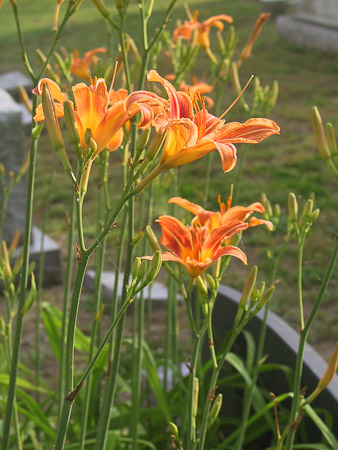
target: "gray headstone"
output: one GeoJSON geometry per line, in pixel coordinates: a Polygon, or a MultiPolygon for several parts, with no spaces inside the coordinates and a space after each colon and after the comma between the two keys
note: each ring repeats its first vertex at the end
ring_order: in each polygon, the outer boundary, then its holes
{"type": "Polygon", "coordinates": [[[19,86],[23,86],[27,91],[29,95],[33,87],[32,82],[29,78],[19,71],[15,71],[7,73],[0,75],[0,89],[7,91],[11,96],[17,100],[19,100],[19,96],[18,89],[19,86]]]}
{"type": "Polygon", "coordinates": [[[284,38],[298,45],[334,52],[338,52],[338,0],[298,0],[296,3],[296,14],[279,16],[277,20],[277,27],[280,35],[284,38]]]}
{"type": "MultiPolygon", "coordinates": [[[[25,135],[22,120],[22,112],[20,107],[6,91],[0,89],[0,162],[4,165],[6,172],[6,178],[7,186],[9,183],[8,171],[12,170],[17,174],[26,156],[25,141],[25,135]]],[[[26,180],[24,176],[20,182],[14,186],[13,190],[9,199],[4,228],[4,240],[9,241],[17,229],[23,234],[25,221],[26,194],[26,180]]],[[[2,193],[0,190],[0,203],[2,200],[2,193]]]]}

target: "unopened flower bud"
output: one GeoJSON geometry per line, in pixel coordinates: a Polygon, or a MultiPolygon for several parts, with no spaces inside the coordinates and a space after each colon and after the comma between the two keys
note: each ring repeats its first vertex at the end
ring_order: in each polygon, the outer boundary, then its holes
{"type": "Polygon", "coordinates": [[[89,142],[90,138],[93,138],[92,132],[90,128],[87,128],[85,132],[85,134],[84,139],[87,146],[89,149],[89,142]]]}
{"type": "Polygon", "coordinates": [[[150,282],[154,280],[157,276],[161,268],[162,264],[162,258],[161,253],[158,249],[154,254],[147,273],[146,278],[150,282]]]}
{"type": "Polygon", "coordinates": [[[279,204],[276,204],[275,206],[275,210],[274,214],[276,218],[279,218],[281,215],[281,209],[279,204]]]}
{"type": "Polygon", "coordinates": [[[219,46],[220,51],[223,56],[225,55],[226,51],[224,40],[221,32],[217,32],[216,37],[217,35],[218,48],[219,46]]]}
{"type": "Polygon", "coordinates": [[[257,272],[258,272],[258,268],[257,266],[253,266],[250,271],[247,277],[245,284],[243,288],[241,297],[238,306],[238,308],[234,322],[236,327],[238,325],[243,315],[245,310],[247,309],[248,303],[252,295],[253,290],[256,282],[257,272]]]}
{"type": "Polygon", "coordinates": [[[326,389],[331,382],[335,375],[337,370],[338,364],[338,344],[337,342],[333,353],[332,354],[326,370],[324,374],[320,380],[315,390],[309,397],[306,402],[310,403],[325,389],[326,389]]]}
{"type": "Polygon", "coordinates": [[[10,278],[12,276],[12,272],[8,254],[7,245],[5,241],[2,241],[0,245],[0,252],[1,260],[3,261],[3,265],[5,273],[5,276],[10,278]]]}
{"type": "Polygon", "coordinates": [[[1,162],[0,164],[0,175],[4,174],[5,170],[4,166],[1,162]]]}
{"type": "Polygon", "coordinates": [[[90,136],[88,143],[88,147],[92,156],[93,155],[96,153],[97,149],[97,144],[95,140],[91,137],[90,136]]]}
{"type": "Polygon", "coordinates": [[[13,170],[9,170],[8,174],[10,179],[13,180],[14,180],[15,176],[15,174],[13,170]]]}
{"type": "Polygon", "coordinates": [[[268,108],[268,112],[272,110],[275,107],[277,100],[279,92],[279,86],[278,81],[275,80],[273,84],[273,86],[272,90],[269,95],[267,104],[268,108]]]}
{"type": "Polygon", "coordinates": [[[215,292],[217,288],[215,279],[214,278],[211,274],[207,273],[206,276],[206,278],[210,291],[214,293],[215,292]]]}
{"type": "Polygon", "coordinates": [[[146,235],[152,249],[154,251],[158,250],[161,251],[161,248],[157,238],[151,227],[148,224],[146,227],[146,235]]]}
{"type": "Polygon", "coordinates": [[[210,413],[208,419],[208,428],[214,423],[218,416],[221,409],[222,403],[222,398],[223,398],[222,394],[218,394],[211,408],[210,413]]]}
{"type": "Polygon", "coordinates": [[[136,155],[139,156],[142,152],[146,146],[149,140],[150,134],[151,132],[149,128],[143,130],[138,140],[136,147],[136,155]]]}
{"type": "Polygon", "coordinates": [[[31,287],[29,295],[23,307],[22,312],[23,315],[27,314],[31,308],[33,304],[37,294],[37,290],[35,280],[34,272],[32,270],[31,275],[31,287]]]}
{"type": "Polygon", "coordinates": [[[133,239],[131,244],[132,246],[132,247],[136,248],[139,243],[141,240],[144,234],[144,230],[141,230],[133,239]]]}
{"type": "Polygon", "coordinates": [[[263,192],[261,195],[261,202],[263,205],[265,209],[265,215],[267,219],[270,219],[273,215],[272,207],[270,202],[267,197],[265,193],[263,192]]]}
{"type": "Polygon", "coordinates": [[[199,386],[199,379],[196,377],[194,377],[193,384],[193,407],[192,414],[194,419],[196,418],[198,410],[198,404],[199,386]]]}
{"type": "Polygon", "coordinates": [[[133,279],[137,277],[138,273],[141,263],[141,259],[138,257],[136,257],[132,267],[132,277],[133,279]]]}
{"type": "Polygon", "coordinates": [[[320,209],[318,208],[317,208],[311,213],[310,220],[311,218],[311,222],[315,221],[318,217],[320,213],[320,209]]]}
{"type": "Polygon", "coordinates": [[[197,287],[201,293],[202,294],[207,295],[208,293],[208,291],[207,286],[205,282],[200,275],[195,278],[195,282],[197,287]]]}
{"type": "Polygon", "coordinates": [[[258,312],[265,307],[265,306],[270,300],[274,292],[275,288],[275,286],[271,286],[267,291],[263,293],[260,298],[256,308],[255,312],[258,312]]]}
{"type": "Polygon", "coordinates": [[[29,113],[32,113],[32,103],[29,97],[28,96],[27,92],[24,87],[20,85],[19,87],[18,85],[18,90],[20,99],[29,113]]]}
{"type": "Polygon", "coordinates": [[[102,15],[105,17],[109,16],[109,13],[106,7],[102,1],[103,0],[92,0],[95,5],[102,15]]]}
{"type": "Polygon", "coordinates": [[[169,422],[170,434],[176,438],[176,440],[180,438],[179,437],[177,425],[173,422],[169,422]]]}
{"type": "Polygon", "coordinates": [[[161,148],[165,138],[166,134],[165,132],[161,134],[155,132],[150,143],[148,148],[145,154],[145,159],[141,166],[140,167],[140,172],[143,173],[148,167],[151,162],[155,159],[159,152],[161,148]]]}
{"type": "Polygon", "coordinates": [[[76,119],[74,110],[69,101],[65,101],[63,104],[64,110],[64,118],[71,142],[76,146],[80,144],[80,139],[78,129],[78,124],[76,119]]]}
{"type": "Polygon", "coordinates": [[[235,29],[234,26],[230,26],[226,36],[225,44],[225,48],[228,49],[232,49],[235,43],[236,37],[235,29]]]}
{"type": "Polygon", "coordinates": [[[146,274],[148,267],[147,261],[143,260],[140,265],[139,268],[137,276],[137,283],[144,278],[145,274],[146,274]]]}
{"type": "Polygon", "coordinates": [[[72,169],[69,161],[65,151],[65,147],[56,113],[54,101],[49,89],[47,82],[43,87],[42,98],[42,103],[45,119],[50,140],[54,148],[58,153],[62,163],[65,171],[72,174],[72,169]]]}
{"type": "Polygon", "coordinates": [[[288,199],[289,218],[291,222],[295,222],[297,221],[298,211],[298,204],[297,199],[294,193],[290,193],[288,199]]]}
{"type": "Polygon", "coordinates": [[[331,157],[327,139],[325,133],[323,125],[322,119],[318,110],[317,107],[313,107],[312,114],[312,119],[314,134],[316,142],[320,155],[324,161],[328,161],[331,157]]]}

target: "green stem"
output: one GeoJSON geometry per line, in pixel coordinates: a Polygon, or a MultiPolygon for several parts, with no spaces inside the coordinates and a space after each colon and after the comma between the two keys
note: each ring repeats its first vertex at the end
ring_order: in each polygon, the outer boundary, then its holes
{"type": "Polygon", "coordinates": [[[216,369],[214,366],[212,374],[207,397],[203,411],[202,421],[200,431],[200,437],[197,448],[200,450],[204,449],[208,420],[209,415],[211,406],[215,392],[218,378],[220,372],[224,364],[225,360],[235,341],[238,335],[244,327],[245,323],[242,323],[237,329],[233,329],[228,335],[226,341],[225,348],[219,359],[218,366],[216,369]]]}
{"type": "Polygon", "coordinates": [[[63,297],[63,308],[62,323],[61,340],[60,357],[59,380],[59,421],[61,417],[62,404],[65,393],[64,391],[65,369],[65,346],[66,340],[67,318],[68,307],[70,294],[74,259],[74,242],[75,220],[75,215],[76,199],[75,192],[72,192],[72,198],[70,215],[69,220],[70,219],[68,236],[67,259],[64,290],[63,297]]]}
{"type": "Polygon", "coordinates": [[[298,249],[298,279],[297,283],[298,293],[299,315],[300,328],[300,332],[302,332],[304,328],[304,313],[303,309],[302,290],[302,273],[303,259],[304,237],[301,237],[299,242],[298,249]]]}
{"type": "Polygon", "coordinates": [[[185,443],[183,447],[188,450],[192,449],[196,441],[193,412],[194,395],[193,391],[194,379],[196,375],[198,358],[200,353],[204,335],[207,329],[207,323],[205,320],[194,339],[193,351],[189,369],[190,371],[188,388],[187,401],[186,425],[185,434],[185,443]]]}
{"type": "Polygon", "coordinates": [[[216,370],[218,366],[217,361],[215,350],[213,337],[212,322],[212,312],[213,308],[209,304],[208,313],[208,319],[207,317],[208,325],[208,342],[212,360],[213,366],[216,370]]]}
{"type": "MultiPolygon", "coordinates": [[[[239,435],[234,450],[242,450],[243,443],[251,409],[254,393],[255,391],[260,370],[260,362],[263,354],[267,325],[267,320],[270,308],[270,303],[268,303],[265,308],[264,313],[264,317],[261,325],[255,361],[255,365],[253,370],[252,379],[249,389],[244,396],[243,413],[239,435]]],[[[289,241],[286,240],[280,250],[277,257],[274,261],[271,273],[269,286],[272,286],[276,278],[277,271],[289,241]]]]}
{"type": "MultiPolygon", "coordinates": [[[[112,363],[112,369],[107,377],[107,381],[108,386],[105,392],[105,400],[101,412],[98,428],[97,442],[95,448],[97,450],[102,450],[105,448],[109,425],[111,406],[115,396],[117,376],[119,369],[123,334],[124,330],[125,316],[123,316],[119,323],[115,339],[114,353],[112,363]]],[[[129,204],[129,217],[128,234],[129,243],[126,257],[126,261],[123,284],[123,291],[121,301],[122,307],[125,308],[129,305],[126,288],[127,284],[128,284],[130,275],[133,250],[132,239],[133,241],[134,219],[134,203],[132,198],[129,204]]]]}
{"type": "MultiPolygon", "coordinates": [[[[45,236],[49,209],[51,190],[54,172],[55,162],[55,154],[54,154],[52,162],[48,185],[42,224],[41,233],[40,247],[39,266],[38,285],[36,303],[35,337],[35,341],[36,349],[35,360],[36,384],[39,388],[40,384],[40,347],[41,335],[40,331],[41,311],[41,303],[43,292],[44,266],[44,240],[45,236]]],[[[40,404],[40,394],[39,389],[36,393],[36,399],[38,404],[40,404]]]]}
{"type": "MultiPolygon", "coordinates": [[[[7,397],[5,418],[3,426],[3,431],[1,445],[1,450],[7,450],[8,446],[10,431],[10,427],[14,402],[19,358],[24,317],[23,309],[26,299],[27,283],[28,279],[29,253],[31,236],[34,187],[36,159],[37,147],[38,139],[32,136],[31,141],[31,145],[28,176],[27,189],[26,217],[24,239],[24,244],[22,268],[20,282],[20,294],[17,314],[11,366],[10,374],[10,378],[7,397]]],[[[33,97],[33,112],[36,107],[37,99],[33,97]]]]}
{"type": "MultiPolygon", "coordinates": [[[[299,406],[301,381],[303,362],[303,357],[305,346],[311,326],[320,306],[329,283],[337,260],[338,252],[338,240],[335,236],[335,245],[332,252],[330,260],[328,265],[318,294],[311,312],[303,329],[300,336],[295,372],[293,393],[294,391],[294,397],[293,397],[289,422],[286,428],[288,431],[285,450],[291,450],[293,445],[294,438],[297,430],[292,426],[297,418],[299,406]]],[[[283,437],[285,434],[283,431],[283,437]]]]}
{"type": "MultiPolygon", "coordinates": [[[[93,357],[96,342],[98,334],[98,327],[100,318],[98,316],[100,308],[102,297],[101,278],[104,265],[105,245],[106,240],[104,240],[98,249],[95,255],[95,280],[93,304],[93,318],[91,334],[90,347],[88,358],[89,364],[93,357]]],[[[92,377],[92,373],[90,373],[85,388],[84,399],[84,403],[82,408],[81,427],[79,447],[79,450],[84,450],[88,420],[89,408],[91,397],[92,377]]],[[[102,212],[104,201],[105,192],[102,186],[99,192],[99,202],[97,222],[99,224],[102,219],[102,212]]]]}

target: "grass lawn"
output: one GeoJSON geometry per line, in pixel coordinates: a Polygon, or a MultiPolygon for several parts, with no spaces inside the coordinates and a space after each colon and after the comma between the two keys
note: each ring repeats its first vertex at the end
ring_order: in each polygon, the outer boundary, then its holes
{"type": "MultiPolygon", "coordinates": [[[[276,108],[269,116],[281,126],[281,136],[275,136],[256,146],[250,146],[245,164],[245,171],[240,193],[240,203],[244,205],[259,200],[262,190],[266,193],[272,203],[278,203],[286,213],[288,192],[295,192],[301,205],[313,191],[316,198],[315,206],[321,209],[320,217],[314,224],[305,250],[304,265],[304,297],[308,310],[313,302],[329,258],[333,232],[337,232],[337,186],[325,164],[321,160],[315,147],[311,123],[311,109],[314,104],[319,107],[324,121],[332,121],[337,131],[338,107],[338,59],[336,55],[297,47],[281,39],[278,35],[274,24],[271,20],[265,27],[254,48],[252,58],[244,62],[240,75],[243,86],[251,74],[258,75],[263,85],[272,84],[275,79],[279,81],[280,93],[276,108]]],[[[116,40],[113,34],[108,40],[105,24],[91,1],[84,0],[79,11],[70,21],[60,41],[67,50],[79,49],[80,53],[96,47],[110,45],[112,56],[116,54],[116,40]]],[[[33,1],[18,0],[23,37],[34,68],[39,66],[34,51],[37,46],[46,52],[52,39],[51,25],[56,0],[33,1]]],[[[233,17],[239,41],[238,49],[241,50],[260,11],[259,1],[242,0],[212,1],[193,0],[188,2],[191,10],[200,9],[200,21],[212,15],[226,13],[233,17]]],[[[292,325],[297,326],[296,267],[296,249],[292,246],[282,265],[278,280],[278,287],[274,300],[274,306],[292,325]]],[[[338,282],[336,276],[324,301],[312,338],[324,355],[329,354],[338,333],[338,305],[336,301],[338,282]]],[[[5,3],[0,14],[1,72],[16,70],[24,71],[20,57],[15,25],[9,1],[5,3]]],[[[48,232],[63,244],[66,232],[63,216],[69,204],[69,190],[58,160],[53,177],[48,232]]],[[[206,161],[203,159],[179,169],[180,195],[192,201],[202,204],[206,161]]],[[[38,156],[36,191],[35,223],[41,223],[48,187],[49,174],[45,169],[50,166],[54,155],[49,148],[47,137],[43,135],[38,156]]],[[[266,231],[255,229],[248,232],[243,245],[248,255],[249,263],[262,263],[261,280],[267,274],[269,263],[265,256],[266,231]]],[[[217,194],[221,193],[226,199],[231,183],[235,182],[238,168],[229,174],[223,175],[217,154],[215,154],[209,207],[216,207],[217,194]]],[[[95,217],[93,213],[97,192],[96,182],[92,179],[85,209],[86,218],[85,226],[92,231],[95,217]]],[[[137,2],[131,2],[127,30],[137,43],[140,36],[137,2]]],[[[111,156],[111,190],[118,195],[120,187],[119,177],[120,155],[116,153],[111,156]]],[[[225,281],[237,288],[241,288],[245,272],[237,263],[232,264],[225,281]]],[[[158,188],[164,192],[155,206],[156,213],[163,214],[163,207],[169,195],[165,188],[167,174],[158,188]]],[[[153,27],[159,23],[168,2],[156,0],[153,27]]],[[[173,30],[177,19],[185,17],[183,2],[179,2],[167,29],[173,30]]],[[[238,103],[229,114],[228,120],[246,120],[241,107],[238,103]]],[[[201,52],[195,74],[202,77],[209,61],[201,52]]],[[[230,87],[223,95],[224,111],[235,97],[230,87]]],[[[240,159],[244,147],[238,145],[240,159]]],[[[114,2],[107,0],[107,4],[113,9],[114,2]]],[[[109,263],[114,264],[113,250],[109,263]]],[[[246,95],[250,98],[250,86],[246,95]]]]}

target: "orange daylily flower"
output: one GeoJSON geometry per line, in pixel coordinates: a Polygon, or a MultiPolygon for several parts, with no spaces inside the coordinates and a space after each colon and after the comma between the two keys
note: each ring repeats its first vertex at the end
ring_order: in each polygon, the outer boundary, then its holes
{"type": "Polygon", "coordinates": [[[234,221],[238,221],[247,223],[249,227],[265,224],[271,232],[273,228],[273,224],[269,221],[250,216],[255,212],[264,213],[265,210],[262,204],[258,202],[253,203],[247,207],[239,206],[231,207],[232,197],[231,194],[226,204],[222,202],[220,196],[218,196],[218,200],[220,208],[220,211],[215,212],[206,210],[199,205],[192,203],[187,200],[180,197],[174,197],[169,200],[169,203],[175,203],[194,214],[195,216],[192,223],[206,227],[210,233],[211,232],[218,227],[228,225],[234,221]],[[250,218],[248,222],[244,222],[249,218],[250,218]]]}
{"type": "MultiPolygon", "coordinates": [[[[128,102],[128,97],[124,100],[119,100],[109,105],[109,95],[106,84],[104,79],[95,79],[89,87],[83,83],[78,83],[72,87],[75,103],[71,103],[75,113],[82,148],[86,148],[85,137],[85,133],[87,129],[91,130],[93,138],[97,145],[97,149],[93,156],[94,159],[106,146],[109,151],[117,150],[122,142],[123,136],[123,132],[122,128],[124,124],[137,114],[141,112],[141,119],[139,125],[142,128],[149,126],[153,118],[153,104],[160,103],[160,101],[156,95],[148,92],[145,101],[143,91],[133,95],[133,100],[128,102]]],[[[64,116],[63,103],[67,100],[66,95],[62,93],[58,84],[44,77],[33,91],[34,94],[41,95],[44,83],[48,84],[51,94],[55,101],[55,110],[58,119],[64,116]]],[[[36,109],[36,113],[34,119],[36,123],[45,119],[41,103],[36,109]]]]}
{"type": "MultiPolygon", "coordinates": [[[[242,250],[237,247],[228,245],[224,247],[222,244],[234,235],[248,227],[248,224],[240,221],[234,221],[230,224],[216,228],[209,234],[207,227],[196,225],[186,226],[174,217],[165,215],[160,217],[158,221],[162,230],[161,244],[170,251],[162,253],[162,261],[175,261],[184,265],[187,271],[191,277],[196,277],[200,275],[216,260],[222,256],[229,255],[239,258],[246,265],[247,259],[242,250]]],[[[151,259],[151,257],[145,257],[145,259],[151,259]]]]}
{"type": "Polygon", "coordinates": [[[210,40],[209,35],[211,27],[215,26],[220,31],[224,29],[223,21],[230,23],[234,22],[233,21],[232,17],[224,14],[213,16],[202,22],[197,22],[198,12],[197,10],[190,21],[185,21],[183,25],[178,26],[174,31],[172,39],[175,40],[179,38],[184,39],[191,39],[193,35],[193,43],[198,43],[201,48],[206,49],[210,49],[210,40]]]}
{"type": "Polygon", "coordinates": [[[157,115],[153,122],[157,133],[161,134],[167,130],[167,134],[160,162],[159,167],[154,169],[158,172],[167,169],[179,166],[196,160],[217,149],[221,157],[224,172],[230,171],[236,164],[236,152],[235,143],[258,143],[274,134],[279,134],[280,129],[276,123],[271,120],[263,118],[256,118],[250,119],[243,124],[236,122],[225,124],[224,120],[214,116],[207,111],[203,100],[198,93],[192,99],[188,94],[176,90],[172,84],[160,76],[155,70],[151,70],[148,75],[148,80],[160,82],[165,89],[169,99],[166,111],[157,115]]]}
{"type": "Polygon", "coordinates": [[[105,53],[108,51],[103,47],[99,47],[85,53],[85,55],[80,59],[78,50],[74,50],[73,55],[73,60],[70,68],[70,72],[74,75],[78,76],[80,78],[87,80],[91,75],[90,67],[92,63],[97,61],[95,54],[100,53],[105,53]]]}

